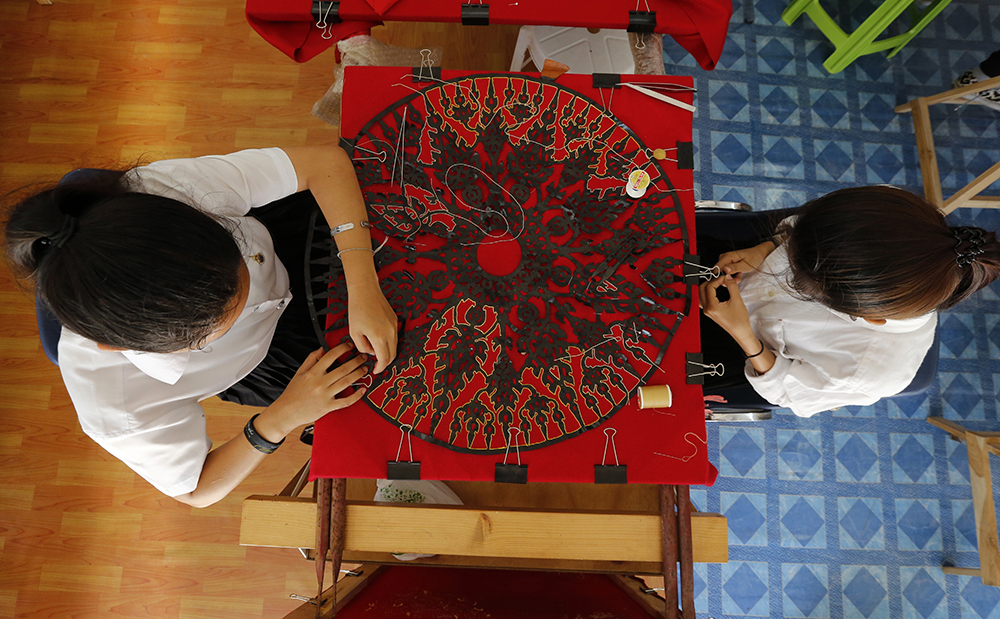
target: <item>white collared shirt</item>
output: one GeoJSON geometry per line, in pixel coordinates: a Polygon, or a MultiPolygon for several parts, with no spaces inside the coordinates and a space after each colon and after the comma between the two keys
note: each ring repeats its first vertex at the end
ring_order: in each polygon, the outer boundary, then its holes
{"type": "Polygon", "coordinates": [[[156,162],[129,172],[129,179],[143,192],[177,199],[200,209],[229,218],[239,227],[237,235],[250,275],[250,293],[243,311],[227,333],[200,350],[167,354],[100,351],[95,343],[63,328],[59,345],[59,367],[85,433],[169,497],[194,491],[210,446],[201,401],[222,391],[246,376],[265,357],[279,317],[291,298],[287,272],[274,253],[271,235],[258,220],[245,216],[251,208],[264,205],[296,192],[298,183],[293,164],[280,148],[242,151],[228,155],[156,162]],[[264,262],[252,259],[259,253],[264,262]]]}
{"type": "Polygon", "coordinates": [[[935,313],[904,320],[887,320],[884,325],[873,325],[862,319],[854,320],[817,302],[801,300],[791,295],[786,280],[790,271],[786,247],[782,245],[773,251],[755,272],[745,273],[739,285],[741,295],[748,310],[753,331],[776,356],[775,365],[765,374],[759,375],[748,360],[745,365],[745,372],[753,388],[770,403],[789,408],[797,415],[808,416],[833,408],[850,405],[864,406],[900,392],[912,381],[933,341],[937,321],[935,313]]]}

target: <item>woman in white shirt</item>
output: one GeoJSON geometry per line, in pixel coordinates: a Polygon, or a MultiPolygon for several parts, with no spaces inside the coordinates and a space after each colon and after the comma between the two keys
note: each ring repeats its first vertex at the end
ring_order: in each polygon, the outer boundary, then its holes
{"type": "Polygon", "coordinates": [[[379,288],[363,198],[349,157],[337,146],[239,151],[228,155],[156,162],[121,173],[88,174],[29,197],[13,208],[6,230],[6,256],[15,274],[35,283],[37,293],[63,325],[58,351],[60,369],[85,432],[164,493],[194,506],[208,506],[226,495],[295,429],[361,398],[364,388],[346,396],[341,393],[368,372],[366,361],[374,357],[374,372],[380,372],[396,357],[396,316],[379,288]],[[347,283],[351,341],[324,353],[315,337],[304,302],[304,241],[308,219],[317,204],[335,236],[347,283]],[[216,393],[241,403],[268,407],[249,420],[242,435],[212,450],[200,402],[216,393]]]}
{"type": "Polygon", "coordinates": [[[702,313],[726,332],[722,339],[712,334],[715,325],[703,320],[703,349],[708,360],[724,363],[727,378],[706,384],[706,393],[717,387],[735,387],[734,377],[745,380],[766,400],[804,416],[846,405],[864,406],[900,392],[909,384],[933,341],[937,310],[949,309],[1000,276],[1000,248],[995,233],[972,227],[949,227],[940,211],[923,199],[897,188],[878,186],[838,190],[804,205],[778,228],[778,235],[746,249],[723,253],[716,263],[722,275],[700,286],[702,313]],[[744,376],[732,370],[743,364],[744,376]]]}

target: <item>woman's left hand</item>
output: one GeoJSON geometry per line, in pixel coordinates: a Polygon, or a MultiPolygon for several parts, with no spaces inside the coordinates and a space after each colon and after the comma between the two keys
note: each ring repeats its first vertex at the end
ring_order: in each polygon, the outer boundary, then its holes
{"type": "Polygon", "coordinates": [[[718,278],[702,283],[699,288],[700,305],[704,314],[713,320],[735,338],[751,329],[748,311],[740,294],[738,283],[739,277],[724,275],[718,278]],[[720,288],[725,288],[729,294],[729,299],[725,301],[718,300],[718,292],[720,288]]]}
{"type": "Polygon", "coordinates": [[[395,359],[397,346],[397,317],[382,292],[376,278],[348,288],[348,311],[350,335],[359,352],[367,353],[376,357],[373,373],[380,373],[395,359]]]}

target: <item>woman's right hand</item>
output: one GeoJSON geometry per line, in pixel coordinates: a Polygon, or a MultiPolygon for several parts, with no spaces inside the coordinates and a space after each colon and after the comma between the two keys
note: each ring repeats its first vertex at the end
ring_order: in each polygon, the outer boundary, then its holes
{"type": "Polygon", "coordinates": [[[716,265],[721,269],[724,274],[732,275],[745,272],[755,271],[776,248],[772,241],[768,240],[756,246],[740,250],[725,253],[721,255],[716,265]]]}
{"type": "Polygon", "coordinates": [[[366,354],[359,354],[335,366],[335,360],[354,349],[353,343],[345,342],[325,353],[320,349],[310,354],[297,371],[280,397],[262,413],[255,425],[259,434],[267,440],[278,442],[298,426],[312,423],[329,412],[345,408],[357,402],[366,392],[366,387],[357,388],[352,394],[341,397],[336,397],[350,386],[356,383],[368,373],[368,367],[363,365],[368,358],[366,354]]]}

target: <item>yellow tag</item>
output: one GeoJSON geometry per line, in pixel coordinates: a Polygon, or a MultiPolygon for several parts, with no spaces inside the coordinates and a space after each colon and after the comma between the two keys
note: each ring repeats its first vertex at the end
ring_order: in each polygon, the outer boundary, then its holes
{"type": "Polygon", "coordinates": [[[665,150],[660,148],[658,148],[653,151],[653,157],[658,160],[662,160],[666,159],[667,154],[665,150]]]}

